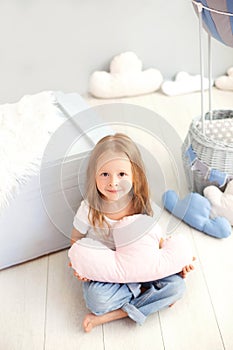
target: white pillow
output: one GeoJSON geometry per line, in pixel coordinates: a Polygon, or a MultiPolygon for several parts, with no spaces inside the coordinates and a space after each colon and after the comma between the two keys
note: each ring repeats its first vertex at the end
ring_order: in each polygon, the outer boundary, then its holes
{"type": "Polygon", "coordinates": [[[116,56],[115,56],[110,64],[110,72],[102,71],[96,71],[91,75],[89,83],[89,90],[92,95],[99,98],[116,98],[139,95],[153,92],[159,89],[163,80],[162,74],[159,70],[152,68],[142,71],[142,63],[134,52],[126,52],[116,56]]]}

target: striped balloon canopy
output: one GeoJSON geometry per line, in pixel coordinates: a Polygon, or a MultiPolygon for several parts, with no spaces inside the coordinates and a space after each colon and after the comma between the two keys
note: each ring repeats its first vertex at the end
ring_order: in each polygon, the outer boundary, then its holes
{"type": "Polygon", "coordinates": [[[228,46],[233,47],[233,0],[198,0],[196,1],[192,1],[196,12],[201,11],[202,15],[202,20],[203,26],[208,33],[213,37],[224,44],[228,46]]]}

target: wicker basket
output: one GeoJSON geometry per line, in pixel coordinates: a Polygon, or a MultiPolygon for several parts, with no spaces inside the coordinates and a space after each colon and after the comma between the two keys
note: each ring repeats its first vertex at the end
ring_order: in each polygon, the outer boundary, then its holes
{"type": "Polygon", "coordinates": [[[202,131],[202,121],[201,117],[198,117],[193,120],[190,126],[188,133],[182,146],[182,154],[183,162],[189,189],[190,191],[202,194],[205,187],[213,184],[223,189],[228,181],[233,178],[233,110],[216,110],[212,112],[212,118],[210,121],[210,115],[209,111],[205,116],[204,127],[205,132],[202,131]],[[215,174],[217,174],[218,179],[216,180],[215,174]]]}

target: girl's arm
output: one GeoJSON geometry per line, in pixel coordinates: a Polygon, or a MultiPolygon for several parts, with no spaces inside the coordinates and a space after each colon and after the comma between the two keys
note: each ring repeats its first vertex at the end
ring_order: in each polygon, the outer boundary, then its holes
{"type": "MultiPolygon", "coordinates": [[[[71,245],[72,245],[79,240],[85,237],[84,235],[79,232],[79,231],[74,228],[73,227],[71,234],[71,245]]],[[[90,281],[87,278],[83,277],[81,277],[75,270],[74,272],[74,276],[78,278],[80,280],[85,282],[86,281],[90,281]]],[[[72,265],[70,262],[69,264],[70,268],[72,265]]]]}
{"type": "Polygon", "coordinates": [[[85,236],[79,232],[79,231],[74,228],[73,227],[71,234],[71,245],[72,245],[78,240],[79,240],[85,236]]]}

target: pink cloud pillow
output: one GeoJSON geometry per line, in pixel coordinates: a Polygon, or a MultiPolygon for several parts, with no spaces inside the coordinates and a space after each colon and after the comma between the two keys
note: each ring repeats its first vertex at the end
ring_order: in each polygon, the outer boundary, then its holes
{"type": "Polygon", "coordinates": [[[73,244],[68,253],[73,269],[81,276],[92,280],[106,282],[119,283],[142,282],[155,280],[180,272],[183,267],[191,263],[193,256],[192,249],[186,237],[180,234],[175,234],[165,238],[161,250],[159,247],[159,242],[162,236],[163,236],[159,225],[154,223],[154,219],[146,215],[134,215],[134,221],[122,228],[115,226],[113,233],[113,237],[116,245],[115,251],[108,248],[100,242],[89,238],[84,238],[73,244]],[[142,226],[146,232],[140,234],[136,234],[142,226]]]}

